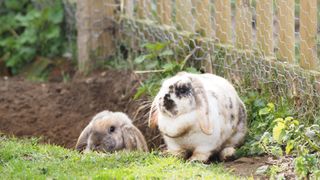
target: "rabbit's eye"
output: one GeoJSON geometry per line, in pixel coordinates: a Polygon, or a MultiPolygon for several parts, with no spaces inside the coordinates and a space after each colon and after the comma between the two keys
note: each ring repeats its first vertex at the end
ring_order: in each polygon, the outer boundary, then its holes
{"type": "Polygon", "coordinates": [[[115,127],[113,126],[112,125],[109,129],[110,134],[111,133],[115,131],[115,127]]]}
{"type": "Polygon", "coordinates": [[[189,89],[187,86],[182,86],[178,88],[177,91],[179,94],[184,94],[188,93],[189,89]]]}

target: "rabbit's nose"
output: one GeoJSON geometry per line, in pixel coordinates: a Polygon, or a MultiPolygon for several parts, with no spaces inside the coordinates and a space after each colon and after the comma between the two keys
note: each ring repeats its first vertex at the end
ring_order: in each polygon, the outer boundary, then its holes
{"type": "Polygon", "coordinates": [[[167,110],[171,110],[175,105],[174,101],[170,98],[170,94],[166,94],[164,97],[163,106],[164,104],[164,106],[167,110]]]}

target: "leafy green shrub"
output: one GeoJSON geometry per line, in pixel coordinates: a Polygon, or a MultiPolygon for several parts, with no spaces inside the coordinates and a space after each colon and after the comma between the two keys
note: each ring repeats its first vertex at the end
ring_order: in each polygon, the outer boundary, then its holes
{"type": "Polygon", "coordinates": [[[294,162],[295,164],[295,171],[298,175],[298,176],[302,178],[305,177],[310,177],[310,174],[313,174],[313,176],[318,177],[320,177],[320,163],[319,156],[318,156],[315,154],[306,154],[297,157],[294,162]]]}
{"type": "Polygon", "coordinates": [[[24,65],[33,61],[36,56],[51,57],[59,56],[64,52],[66,39],[63,33],[62,25],[64,18],[64,13],[62,0],[48,1],[50,0],[5,0],[0,2],[0,20],[1,24],[0,29],[0,59],[4,60],[7,67],[10,67],[13,73],[18,73],[24,65]]]}
{"type": "Polygon", "coordinates": [[[287,102],[280,104],[276,107],[273,103],[267,103],[267,98],[261,98],[261,95],[251,93],[244,99],[248,110],[249,120],[249,133],[245,144],[237,152],[239,156],[245,156],[267,154],[277,157],[286,155],[295,157],[295,171],[299,177],[307,177],[311,174],[319,174],[320,164],[319,158],[320,146],[320,126],[316,124],[309,125],[303,124],[303,121],[293,118],[295,114],[291,111],[287,102]]]}
{"type": "Polygon", "coordinates": [[[137,92],[134,98],[139,98],[142,94],[146,94],[154,97],[158,91],[161,85],[162,81],[167,78],[172,76],[181,71],[185,71],[189,72],[198,73],[198,72],[195,68],[186,66],[188,58],[181,60],[174,60],[174,51],[170,50],[169,43],[165,42],[161,42],[157,43],[148,43],[143,45],[142,48],[144,48],[144,52],[133,61],[138,68],[142,68],[147,70],[143,72],[150,72],[151,74],[149,78],[139,87],[137,92]]]}

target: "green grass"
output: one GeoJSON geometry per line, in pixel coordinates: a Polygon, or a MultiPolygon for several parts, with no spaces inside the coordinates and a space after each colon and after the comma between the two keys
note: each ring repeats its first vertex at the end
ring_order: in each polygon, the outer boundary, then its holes
{"type": "Polygon", "coordinates": [[[131,152],[133,153],[122,152],[111,154],[103,154],[95,153],[81,154],[75,151],[62,148],[58,146],[38,144],[38,140],[34,139],[21,139],[0,137],[0,175],[1,179],[80,179],[214,179],[236,179],[237,177],[233,175],[220,165],[216,164],[207,165],[199,163],[195,163],[185,162],[174,157],[163,157],[156,152],[150,153],[143,153],[131,152]]]}

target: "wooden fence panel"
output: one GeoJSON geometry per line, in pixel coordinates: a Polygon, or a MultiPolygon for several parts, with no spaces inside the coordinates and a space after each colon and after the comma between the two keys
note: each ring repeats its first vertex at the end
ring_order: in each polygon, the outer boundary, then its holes
{"type": "Polygon", "coordinates": [[[92,40],[90,49],[94,56],[99,57],[106,57],[110,55],[114,52],[115,48],[114,47],[114,38],[113,30],[114,26],[115,14],[116,5],[114,0],[95,0],[94,2],[90,2],[91,4],[91,15],[90,13],[91,21],[91,40],[92,40]],[[106,20],[105,17],[110,17],[106,20]]]}
{"type": "Polygon", "coordinates": [[[194,19],[192,13],[192,4],[191,0],[176,0],[176,24],[179,29],[185,30],[190,32],[194,32],[194,19]]]}
{"type": "Polygon", "coordinates": [[[107,57],[113,55],[115,50],[113,29],[114,27],[113,18],[115,18],[116,8],[117,7],[114,0],[98,0],[94,1],[86,0],[77,0],[77,16],[78,22],[77,26],[78,30],[77,40],[78,50],[78,56],[79,70],[86,73],[91,70],[93,63],[91,62],[91,58],[100,57],[106,58],[107,57]],[[105,17],[109,17],[109,19],[105,19],[105,17]]]}
{"type": "Polygon", "coordinates": [[[202,35],[208,37],[212,37],[212,33],[211,18],[211,11],[210,0],[192,0],[193,4],[194,7],[195,5],[195,10],[196,12],[195,17],[196,25],[195,30],[202,35]]]}
{"type": "Polygon", "coordinates": [[[279,20],[279,56],[280,60],[284,60],[290,62],[290,63],[294,63],[295,55],[295,34],[294,30],[295,26],[294,27],[295,18],[294,14],[295,4],[295,0],[279,0],[277,1],[279,20]]]}
{"type": "Polygon", "coordinates": [[[273,1],[271,0],[257,0],[256,3],[256,10],[257,18],[256,16],[257,36],[257,44],[258,48],[262,53],[263,55],[268,56],[273,56],[273,1]]]}
{"type": "Polygon", "coordinates": [[[137,7],[137,14],[139,19],[152,19],[151,6],[151,0],[138,0],[137,7]]]}
{"type": "Polygon", "coordinates": [[[244,49],[248,49],[252,48],[252,15],[251,11],[250,0],[237,0],[236,3],[236,46],[239,48],[244,49]]]}
{"type": "Polygon", "coordinates": [[[231,27],[232,29],[231,22],[231,5],[230,0],[216,0],[214,1],[215,13],[216,33],[216,37],[219,41],[221,43],[231,43],[231,27]]]}
{"type": "Polygon", "coordinates": [[[300,48],[301,57],[300,62],[300,66],[306,69],[317,69],[318,65],[317,58],[317,0],[301,0],[300,3],[301,3],[300,12],[300,31],[301,41],[300,48]]]}
{"type": "Polygon", "coordinates": [[[126,15],[130,17],[133,17],[134,13],[134,1],[132,0],[123,0],[122,3],[123,1],[122,8],[123,8],[126,15]]]}
{"type": "Polygon", "coordinates": [[[170,0],[157,0],[157,13],[159,17],[160,23],[163,24],[167,25],[171,25],[172,21],[172,1],[170,0]]]}
{"type": "Polygon", "coordinates": [[[78,21],[77,26],[78,34],[77,38],[78,58],[78,66],[80,71],[83,72],[87,72],[90,64],[90,59],[89,55],[90,43],[89,43],[91,38],[90,37],[90,18],[89,20],[90,14],[90,7],[87,5],[90,5],[89,0],[78,0],[77,3],[77,19],[78,21]]]}

